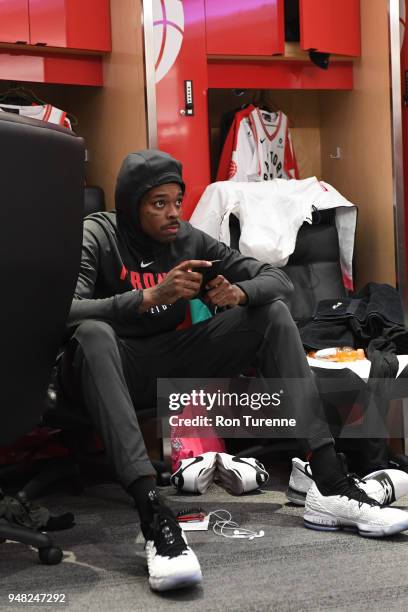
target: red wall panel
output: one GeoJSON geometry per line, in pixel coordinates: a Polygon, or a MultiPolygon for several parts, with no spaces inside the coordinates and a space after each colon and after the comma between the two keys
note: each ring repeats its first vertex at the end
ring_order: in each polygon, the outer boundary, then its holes
{"type": "Polygon", "coordinates": [[[284,53],[284,11],[283,0],[225,0],[205,0],[207,53],[211,54],[232,55],[271,55],[284,53]]]}
{"type": "Polygon", "coordinates": [[[300,0],[301,48],[306,49],[317,49],[318,51],[343,55],[361,56],[361,35],[360,0],[300,0]]]}
{"type": "Polygon", "coordinates": [[[349,90],[353,88],[353,66],[351,62],[338,62],[332,63],[329,70],[322,70],[309,62],[288,61],[278,62],[274,61],[270,62],[243,61],[237,62],[229,60],[215,60],[208,63],[208,84],[209,88],[280,89],[344,89],[349,90]]]}
{"type": "Polygon", "coordinates": [[[103,86],[103,74],[102,57],[92,56],[94,57],[78,55],[73,56],[61,55],[55,55],[51,57],[48,56],[44,58],[44,82],[53,83],[98,86],[103,86]]]}
{"type": "Polygon", "coordinates": [[[28,43],[30,39],[29,26],[28,0],[0,0],[0,41],[3,42],[15,43],[19,41],[28,43]]]}
{"type": "Polygon", "coordinates": [[[156,75],[160,74],[162,78],[156,85],[158,140],[158,148],[171,154],[183,163],[183,173],[186,184],[186,191],[183,216],[188,219],[203,191],[210,181],[210,167],[207,100],[207,72],[205,40],[204,0],[189,0],[180,4],[175,14],[170,12],[171,4],[162,0],[159,13],[157,13],[154,27],[157,47],[157,56],[156,75]],[[194,116],[183,116],[179,111],[185,109],[184,90],[184,80],[193,80],[194,116]],[[171,68],[163,75],[163,66],[167,63],[167,67],[171,65],[172,48],[177,50],[176,41],[182,39],[181,48],[171,68]],[[180,18],[179,8],[184,11],[184,20],[180,18]]]}

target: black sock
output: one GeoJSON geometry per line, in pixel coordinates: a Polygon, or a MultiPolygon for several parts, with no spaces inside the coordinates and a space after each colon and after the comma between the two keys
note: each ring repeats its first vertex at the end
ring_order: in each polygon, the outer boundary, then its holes
{"type": "Polygon", "coordinates": [[[319,490],[324,495],[329,495],[340,494],[351,485],[346,477],[345,470],[339,457],[336,453],[335,448],[333,444],[327,444],[313,451],[310,459],[310,463],[314,479],[319,490]]]}
{"type": "Polygon", "coordinates": [[[149,494],[153,493],[155,496],[159,495],[153,478],[149,476],[143,476],[136,480],[128,487],[128,491],[135,501],[136,508],[139,514],[142,527],[144,533],[152,521],[154,512],[149,494]]]}

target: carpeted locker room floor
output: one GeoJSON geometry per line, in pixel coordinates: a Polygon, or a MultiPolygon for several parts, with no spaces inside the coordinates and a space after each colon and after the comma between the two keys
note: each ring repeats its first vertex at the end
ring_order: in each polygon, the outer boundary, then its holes
{"type": "MultiPolygon", "coordinates": [[[[251,541],[238,539],[230,540],[215,535],[212,531],[191,533],[189,539],[201,562],[204,576],[203,587],[193,590],[156,594],[150,591],[146,577],[142,540],[134,511],[127,497],[117,484],[90,484],[80,497],[56,494],[44,500],[54,512],[72,510],[76,516],[75,529],[56,534],[56,540],[64,548],[64,560],[59,566],[47,567],[39,563],[35,552],[20,544],[10,543],[0,545],[0,610],[13,610],[25,604],[8,604],[7,593],[26,592],[66,593],[68,606],[47,604],[47,610],[66,609],[101,612],[154,611],[175,610],[207,612],[241,612],[328,610],[360,611],[367,610],[400,610],[408,608],[407,566],[408,562],[408,533],[384,540],[365,539],[346,532],[326,533],[307,530],[302,525],[302,509],[287,504],[284,493],[288,477],[288,465],[273,466],[271,479],[264,491],[243,498],[233,497],[214,484],[204,496],[177,496],[171,487],[162,490],[174,509],[199,505],[208,511],[225,507],[242,527],[265,531],[265,536],[251,541]]],[[[397,504],[408,508],[408,497],[397,504]]],[[[44,609],[44,606],[24,605],[32,609],[44,609]]]]}

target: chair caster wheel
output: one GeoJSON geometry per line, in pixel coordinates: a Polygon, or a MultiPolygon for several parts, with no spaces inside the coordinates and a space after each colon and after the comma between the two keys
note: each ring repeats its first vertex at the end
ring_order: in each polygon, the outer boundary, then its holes
{"type": "Polygon", "coordinates": [[[63,557],[63,551],[59,548],[50,547],[48,548],[41,548],[38,550],[40,562],[47,565],[57,565],[62,561],[63,557]]]}

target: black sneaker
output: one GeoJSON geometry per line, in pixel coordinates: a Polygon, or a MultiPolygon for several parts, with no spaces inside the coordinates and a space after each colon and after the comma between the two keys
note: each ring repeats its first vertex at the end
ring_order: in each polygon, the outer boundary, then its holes
{"type": "Polygon", "coordinates": [[[184,534],[171,510],[159,500],[155,492],[151,492],[151,500],[154,512],[153,520],[148,529],[142,528],[146,539],[146,552],[149,576],[149,582],[151,589],[158,591],[164,591],[197,585],[203,580],[199,562],[195,554],[188,545],[184,534]]]}
{"type": "Polygon", "coordinates": [[[401,470],[405,472],[408,472],[408,456],[404,454],[396,454],[389,452],[389,467],[393,469],[397,469],[401,470]]]}

